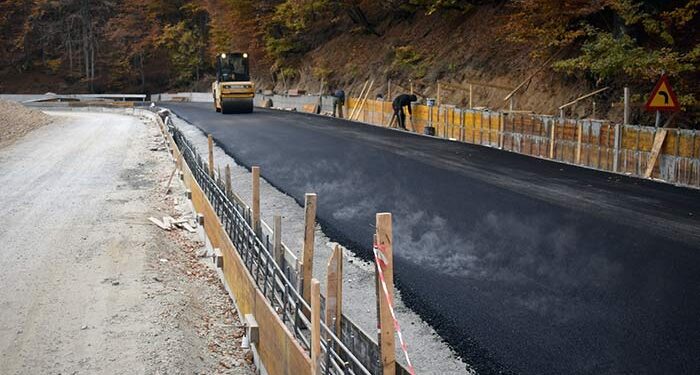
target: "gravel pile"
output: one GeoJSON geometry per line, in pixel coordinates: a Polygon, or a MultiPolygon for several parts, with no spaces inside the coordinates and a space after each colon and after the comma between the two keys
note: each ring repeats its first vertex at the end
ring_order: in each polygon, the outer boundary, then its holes
{"type": "Polygon", "coordinates": [[[28,108],[18,103],[0,100],[0,147],[7,145],[15,141],[34,129],[47,125],[53,121],[52,117],[38,110],[28,108]]]}

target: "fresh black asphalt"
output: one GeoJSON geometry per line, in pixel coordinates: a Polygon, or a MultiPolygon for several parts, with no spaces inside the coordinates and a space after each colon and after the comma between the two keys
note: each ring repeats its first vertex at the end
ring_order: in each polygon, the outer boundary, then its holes
{"type": "Polygon", "coordinates": [[[447,342],[482,374],[700,374],[700,195],[698,191],[555,163],[488,148],[429,138],[324,117],[257,109],[254,114],[220,115],[208,103],[165,104],[178,115],[213,136],[218,145],[246,166],[259,165],[265,179],[301,203],[305,192],[318,192],[318,219],[330,237],[350,245],[361,257],[370,257],[375,212],[392,212],[394,216],[395,264],[396,282],[406,303],[432,325],[447,342]]]}

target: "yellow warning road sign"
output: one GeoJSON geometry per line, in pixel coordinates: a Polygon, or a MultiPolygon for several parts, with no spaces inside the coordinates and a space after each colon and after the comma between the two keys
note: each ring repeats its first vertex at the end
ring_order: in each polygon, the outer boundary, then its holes
{"type": "Polygon", "coordinates": [[[678,111],[680,108],[679,103],[676,96],[669,83],[667,76],[664,74],[657,83],[648,100],[645,105],[646,111],[678,111]]]}

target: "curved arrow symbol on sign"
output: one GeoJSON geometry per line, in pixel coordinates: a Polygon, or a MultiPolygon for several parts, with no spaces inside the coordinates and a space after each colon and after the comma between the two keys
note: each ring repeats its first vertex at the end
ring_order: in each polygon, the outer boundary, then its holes
{"type": "Polygon", "coordinates": [[[664,104],[668,104],[669,102],[669,96],[667,92],[663,91],[659,91],[659,93],[658,94],[664,97],[664,104]]]}

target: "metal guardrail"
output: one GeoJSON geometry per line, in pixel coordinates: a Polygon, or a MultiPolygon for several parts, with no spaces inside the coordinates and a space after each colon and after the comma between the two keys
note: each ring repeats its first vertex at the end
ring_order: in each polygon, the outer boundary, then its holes
{"type": "MultiPolygon", "coordinates": [[[[275,261],[273,255],[273,246],[268,235],[260,235],[253,230],[251,210],[238,201],[229,197],[226,193],[224,181],[209,175],[207,165],[192,145],[168,117],[166,125],[195,179],[211,203],[225,230],[259,289],[294,335],[303,348],[309,350],[310,323],[304,314],[311,311],[310,307],[304,300],[295,286],[286,275],[292,272],[289,266],[285,271],[275,261]]],[[[321,322],[322,337],[321,350],[323,357],[321,367],[323,374],[372,374],[367,368],[325,323],[321,322]]]]}

